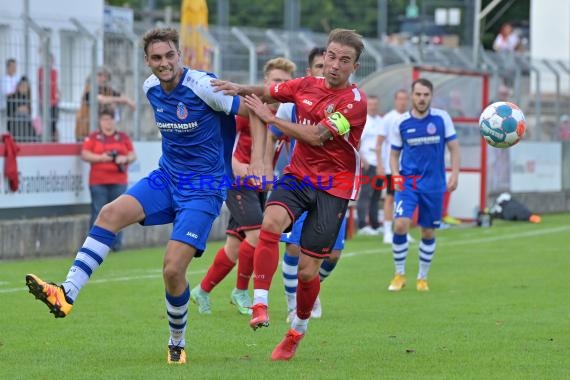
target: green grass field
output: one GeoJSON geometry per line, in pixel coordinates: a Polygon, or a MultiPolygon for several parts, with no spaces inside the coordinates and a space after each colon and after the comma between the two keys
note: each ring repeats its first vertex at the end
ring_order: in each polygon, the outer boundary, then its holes
{"type": "MultiPolygon", "coordinates": [[[[393,273],[390,247],[380,243],[378,237],[363,237],[348,241],[337,269],[322,286],[323,318],[311,321],[308,333],[291,362],[272,362],[268,357],[287,329],[285,302],[279,268],[271,292],[271,327],[253,332],[248,326],[248,317],[240,316],[229,302],[229,294],[235,282],[235,271],[212,293],[214,315],[200,316],[192,303],[187,334],[188,366],[171,367],[165,363],[168,333],[161,275],[163,248],[129,251],[111,255],[82,292],[71,315],[65,319],[54,319],[41,302],[35,301],[24,285],[24,275],[30,271],[55,282],[63,280],[74,255],[66,258],[0,263],[0,378],[81,379],[158,379],[162,378],[269,379],[570,379],[570,289],[568,280],[570,271],[570,215],[549,215],[539,225],[497,222],[492,228],[463,228],[438,231],[437,250],[430,274],[430,293],[416,293],[414,280],[417,272],[417,243],[412,244],[407,267],[409,286],[399,293],[390,293],[386,290],[393,273]]],[[[210,243],[205,257],[192,262],[188,275],[192,287],[201,279],[221,243],[210,243]]],[[[417,239],[418,230],[411,232],[417,239]]]]}

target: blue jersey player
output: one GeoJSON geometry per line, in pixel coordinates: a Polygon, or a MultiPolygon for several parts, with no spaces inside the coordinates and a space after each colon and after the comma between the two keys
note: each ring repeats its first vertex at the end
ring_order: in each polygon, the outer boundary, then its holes
{"type": "Polygon", "coordinates": [[[448,113],[442,109],[430,108],[433,94],[433,85],[428,79],[420,78],[412,83],[412,109],[401,117],[399,122],[392,130],[390,165],[393,177],[400,181],[395,183],[394,232],[392,243],[396,273],[389,286],[389,291],[399,291],[406,285],[405,262],[408,251],[407,235],[414,211],[418,206],[419,212],[418,224],[421,228],[421,241],[419,247],[419,271],[416,283],[417,291],[429,291],[427,276],[435,250],[435,229],[440,226],[441,221],[443,197],[446,190],[452,192],[457,188],[459,171],[459,146],[453,124],[448,113]],[[446,145],[450,153],[451,173],[447,181],[445,170],[445,151],[446,145]]]}
{"type": "MultiPolygon", "coordinates": [[[[212,91],[210,83],[212,76],[207,73],[186,68],[181,65],[178,32],[172,28],[154,28],[143,36],[145,60],[153,74],[144,82],[144,90],[154,113],[156,124],[162,136],[162,155],[159,161],[159,167],[114,201],[103,207],[70,269],[66,279],[61,285],[46,282],[31,273],[25,277],[31,293],[47,305],[56,318],[69,315],[80,290],[107,256],[118,231],[131,224],[138,223],[146,226],[173,223],[173,228],[165,253],[163,265],[167,317],[170,329],[167,363],[186,364],[185,335],[190,290],[186,277],[187,268],[192,258],[201,256],[213,223],[219,212],[225,197],[225,183],[230,184],[226,176],[235,134],[234,116],[240,109],[240,98],[212,91]]],[[[241,114],[247,115],[247,108],[241,106],[241,114]]]]}

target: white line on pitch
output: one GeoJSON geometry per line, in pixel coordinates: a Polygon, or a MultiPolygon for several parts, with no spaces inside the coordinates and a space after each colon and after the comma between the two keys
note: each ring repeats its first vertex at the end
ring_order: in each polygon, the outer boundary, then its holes
{"type": "MultiPolygon", "coordinates": [[[[453,246],[473,244],[491,243],[492,242],[516,239],[551,234],[570,230],[570,226],[561,226],[553,228],[531,231],[527,231],[520,233],[516,233],[506,234],[475,239],[468,239],[462,240],[456,239],[445,242],[445,246],[453,246]]],[[[130,276],[112,277],[92,280],[88,283],[99,283],[122,282],[146,279],[153,279],[161,277],[162,273],[157,270],[148,270],[160,273],[153,274],[130,276]]],[[[366,250],[355,252],[343,252],[341,257],[345,258],[368,254],[391,253],[391,248],[387,245],[379,248],[366,250]]],[[[16,288],[0,289],[0,293],[9,293],[27,290],[24,286],[16,288]]],[[[197,271],[189,271],[188,274],[193,275],[205,273],[206,269],[197,271]]]]}

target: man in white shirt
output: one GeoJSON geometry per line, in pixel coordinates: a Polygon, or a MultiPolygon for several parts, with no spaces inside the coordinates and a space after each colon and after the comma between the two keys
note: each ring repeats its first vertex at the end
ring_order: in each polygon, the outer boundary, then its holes
{"type": "Polygon", "coordinates": [[[407,110],[408,106],[409,97],[406,90],[401,89],[396,92],[394,98],[394,109],[389,112],[383,117],[379,134],[377,140],[376,153],[377,151],[377,160],[380,164],[376,167],[376,175],[386,177],[386,195],[384,201],[384,218],[383,223],[384,233],[383,242],[391,245],[393,236],[392,227],[394,203],[394,188],[391,180],[390,157],[390,150],[391,140],[390,142],[391,129],[395,127],[402,116],[407,110]]]}
{"type": "Polygon", "coordinates": [[[13,57],[6,60],[6,66],[5,73],[0,79],[0,131],[6,130],[6,118],[7,100],[7,96],[15,92],[17,84],[20,78],[16,73],[17,69],[16,65],[16,61],[13,57]]]}
{"type": "Polygon", "coordinates": [[[379,113],[379,100],[377,96],[372,95],[367,97],[367,118],[361,138],[359,151],[362,164],[362,175],[369,180],[367,184],[363,182],[357,203],[358,233],[364,235],[375,235],[379,233],[380,229],[380,224],[378,220],[378,206],[381,194],[382,185],[381,181],[376,181],[377,163],[376,143],[381,130],[382,118],[379,113]]]}

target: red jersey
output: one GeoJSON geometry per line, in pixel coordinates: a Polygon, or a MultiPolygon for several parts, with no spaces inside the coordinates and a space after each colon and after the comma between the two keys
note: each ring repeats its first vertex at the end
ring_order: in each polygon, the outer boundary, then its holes
{"type": "MultiPolygon", "coordinates": [[[[84,141],[82,148],[96,154],[104,154],[109,152],[116,151],[118,155],[126,155],[134,150],[132,142],[128,135],[122,132],[117,132],[111,136],[107,136],[100,132],[96,131],[91,133],[84,141]]],[[[89,176],[89,185],[118,184],[128,184],[127,176],[128,165],[125,165],[125,169],[122,173],[116,163],[112,162],[99,162],[91,163],[91,168],[89,176]]]]}
{"type": "Polygon", "coordinates": [[[251,155],[252,141],[249,124],[249,119],[238,115],[236,118],[236,138],[234,146],[234,150],[233,154],[236,159],[242,163],[250,164],[251,155]]]}
{"type": "MultiPolygon", "coordinates": [[[[57,106],[58,102],[57,76],[57,71],[51,67],[50,72],[50,81],[48,85],[49,86],[50,100],[50,106],[57,106]]],[[[38,95],[39,93],[40,102],[42,101],[43,93],[43,67],[40,67],[38,71],[39,83],[39,88],[38,95]]]]}
{"type": "Polygon", "coordinates": [[[281,102],[294,102],[296,106],[296,116],[297,124],[321,124],[327,127],[333,134],[332,140],[326,141],[323,146],[312,146],[299,140],[295,145],[290,163],[285,169],[285,174],[290,174],[301,180],[308,178],[315,187],[335,196],[346,199],[356,199],[360,185],[358,178],[362,169],[358,149],[362,132],[366,122],[367,110],[366,96],[360,91],[356,85],[341,89],[330,89],[326,87],[324,78],[310,77],[303,77],[274,85],[270,89],[270,95],[275,99],[281,102]],[[350,128],[349,132],[341,136],[331,120],[327,117],[336,112],[340,112],[350,123],[350,128]]]}
{"type": "MultiPolygon", "coordinates": [[[[239,162],[243,163],[250,164],[251,158],[252,143],[251,132],[248,118],[237,115],[236,118],[236,138],[234,146],[233,155],[239,162]]],[[[289,139],[284,135],[282,139],[281,137],[276,144],[273,162],[274,167],[286,140],[289,139]]]]}

